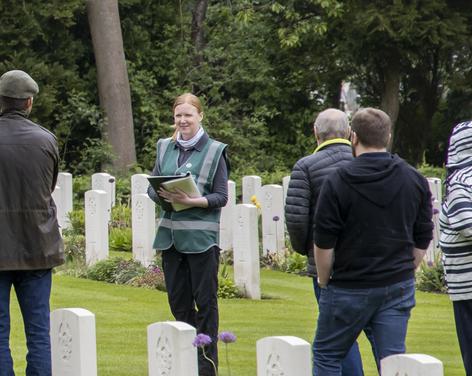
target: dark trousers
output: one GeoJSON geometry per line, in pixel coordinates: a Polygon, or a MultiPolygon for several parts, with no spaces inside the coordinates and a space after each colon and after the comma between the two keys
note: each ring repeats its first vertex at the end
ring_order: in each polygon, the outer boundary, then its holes
{"type": "MultiPolygon", "coordinates": [[[[185,322],[196,328],[197,332],[209,335],[212,339],[212,343],[205,347],[205,355],[218,365],[217,341],[219,320],[217,296],[218,286],[218,273],[220,250],[215,246],[202,253],[190,254],[180,253],[173,247],[162,252],[163,269],[170,308],[176,320],[185,322]]],[[[215,376],[213,366],[203,355],[202,349],[199,349],[198,363],[199,363],[199,376],[215,376]]]]}
{"type": "Polygon", "coordinates": [[[51,287],[51,269],[46,270],[0,271],[0,376],[14,376],[13,365],[9,344],[10,326],[10,295],[11,287],[14,286],[24,323],[28,352],[26,357],[27,363],[26,376],[51,376],[50,323],[50,311],[49,302],[51,287]]]}
{"type": "Polygon", "coordinates": [[[453,305],[456,329],[464,365],[467,376],[472,376],[472,300],[463,300],[459,301],[453,301],[453,305]]]}

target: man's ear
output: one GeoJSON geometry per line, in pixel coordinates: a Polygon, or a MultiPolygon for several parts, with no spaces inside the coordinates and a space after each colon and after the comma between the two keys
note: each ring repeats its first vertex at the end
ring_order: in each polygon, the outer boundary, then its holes
{"type": "Polygon", "coordinates": [[[32,107],[33,101],[33,97],[30,97],[26,99],[26,109],[28,109],[32,107]]]}
{"type": "Polygon", "coordinates": [[[358,144],[358,139],[357,134],[353,131],[351,130],[350,140],[352,145],[354,146],[358,144]]]}
{"type": "Polygon", "coordinates": [[[318,144],[321,144],[321,141],[317,133],[316,127],[317,126],[313,125],[313,130],[315,138],[318,144]]]}

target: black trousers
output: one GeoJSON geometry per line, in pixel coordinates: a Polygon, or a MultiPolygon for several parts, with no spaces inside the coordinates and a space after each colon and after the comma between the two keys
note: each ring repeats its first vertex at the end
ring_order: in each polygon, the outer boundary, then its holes
{"type": "MultiPolygon", "coordinates": [[[[217,342],[219,318],[217,297],[218,285],[218,272],[220,251],[217,245],[202,253],[190,254],[180,253],[173,247],[163,251],[162,256],[163,268],[169,304],[173,315],[177,321],[183,321],[196,328],[197,332],[209,335],[212,339],[212,343],[205,347],[205,353],[218,367],[218,357],[217,342]]],[[[198,349],[199,376],[215,376],[214,367],[203,355],[202,349],[198,349]]]]}
{"type": "Polygon", "coordinates": [[[456,328],[459,343],[463,360],[465,370],[467,376],[472,376],[472,300],[463,300],[459,301],[453,301],[453,305],[456,328]]]}

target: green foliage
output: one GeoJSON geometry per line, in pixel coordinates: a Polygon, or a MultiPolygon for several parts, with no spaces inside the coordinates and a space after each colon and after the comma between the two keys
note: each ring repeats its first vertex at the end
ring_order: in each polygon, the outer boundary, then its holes
{"type": "Polygon", "coordinates": [[[112,208],[111,217],[111,221],[110,226],[114,228],[127,228],[131,227],[131,210],[130,206],[126,205],[116,205],[112,208]]]}
{"type": "Polygon", "coordinates": [[[306,272],[307,266],[307,257],[299,254],[289,249],[286,249],[285,252],[268,252],[260,258],[261,267],[267,268],[272,270],[276,270],[291,273],[301,274],[306,272]]]}
{"type": "Polygon", "coordinates": [[[131,260],[125,260],[119,257],[115,257],[99,261],[89,268],[86,275],[88,279],[113,283],[123,284],[127,283],[134,278],[144,273],[145,269],[139,262],[131,260]]]}
{"type": "Polygon", "coordinates": [[[109,232],[109,248],[114,251],[131,252],[132,250],[132,229],[128,227],[112,227],[109,232]]]}
{"type": "Polygon", "coordinates": [[[70,221],[71,227],[72,228],[64,230],[64,234],[63,235],[65,236],[69,234],[76,235],[85,235],[85,210],[83,209],[72,210],[68,215],[70,221]]]}
{"type": "Polygon", "coordinates": [[[419,167],[418,166],[418,170],[423,176],[427,177],[431,177],[440,178],[443,183],[445,182],[446,174],[446,169],[443,167],[436,167],[426,164],[424,164],[419,167]]]}
{"type": "Polygon", "coordinates": [[[228,267],[226,263],[221,265],[221,266],[218,278],[218,298],[224,299],[228,299],[239,298],[243,296],[234,283],[233,279],[229,275],[228,271],[228,267]]]}
{"type": "Polygon", "coordinates": [[[115,283],[115,275],[117,271],[123,260],[121,258],[115,257],[116,258],[111,258],[104,260],[99,261],[90,267],[87,271],[87,278],[89,279],[111,283],[115,283]]]}
{"type": "Polygon", "coordinates": [[[162,291],[166,291],[164,275],[162,268],[156,265],[150,265],[143,274],[137,276],[131,279],[127,283],[130,285],[137,287],[142,287],[152,289],[156,289],[162,291]]]}
{"type": "Polygon", "coordinates": [[[434,262],[426,262],[424,259],[422,262],[419,269],[416,274],[416,286],[418,290],[427,292],[446,293],[447,289],[445,279],[444,269],[441,260],[439,253],[435,258],[434,262]]]}
{"type": "Polygon", "coordinates": [[[81,234],[72,233],[67,236],[63,236],[64,244],[64,248],[65,258],[66,262],[70,262],[75,261],[79,263],[85,263],[85,236],[81,234]]]}
{"type": "MultiPolygon", "coordinates": [[[[313,117],[324,107],[339,107],[339,88],[342,80],[356,82],[364,105],[380,106],[383,93],[385,68],[393,66],[398,69],[401,82],[401,104],[394,149],[415,165],[424,161],[437,166],[443,164],[448,135],[453,124],[471,117],[472,77],[470,66],[472,7],[466,2],[450,4],[444,0],[413,2],[379,0],[374,2],[326,0],[238,0],[209,3],[205,21],[205,45],[202,65],[193,64],[194,48],[190,37],[193,1],[124,0],[119,2],[121,23],[131,91],[135,137],[139,171],[149,171],[154,164],[156,140],[171,135],[173,98],[185,91],[193,91],[204,101],[205,109],[204,128],[214,137],[228,144],[233,174],[237,177],[251,173],[262,174],[265,181],[277,180],[276,175],[290,171],[296,160],[312,152],[315,144],[312,132],[313,117]]],[[[39,83],[40,93],[35,100],[31,118],[57,134],[62,169],[72,172],[74,176],[102,171],[113,156],[109,145],[102,141],[104,119],[99,107],[94,60],[85,3],[79,0],[45,2],[36,0],[14,2],[10,0],[0,4],[2,19],[0,55],[0,73],[13,68],[27,70],[39,83]]],[[[129,191],[117,181],[117,203],[129,203],[129,191]]],[[[90,186],[81,181],[74,193],[79,199],[90,186]]],[[[74,204],[83,207],[77,199],[74,204]]]]}

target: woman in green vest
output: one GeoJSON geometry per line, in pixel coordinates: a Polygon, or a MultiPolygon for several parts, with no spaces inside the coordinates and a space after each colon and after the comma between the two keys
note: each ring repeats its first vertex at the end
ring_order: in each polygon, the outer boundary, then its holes
{"type": "MultiPolygon", "coordinates": [[[[157,194],[151,186],[148,191],[150,197],[159,204],[160,200],[187,205],[191,207],[181,211],[169,211],[161,210],[154,246],[157,250],[162,251],[162,260],[170,308],[176,320],[185,322],[195,327],[198,333],[204,333],[211,337],[212,343],[205,348],[206,355],[217,365],[218,306],[217,299],[219,255],[219,226],[221,207],[225,206],[227,201],[227,185],[229,170],[226,157],[226,145],[211,139],[201,126],[203,115],[202,105],[198,97],[188,92],[176,98],[173,108],[175,132],[172,138],[160,139],[157,143],[157,156],[152,176],[191,174],[202,197],[190,197],[182,191],[169,191],[162,189],[157,194]]],[[[214,366],[199,352],[199,376],[215,376],[214,366]]]]}

